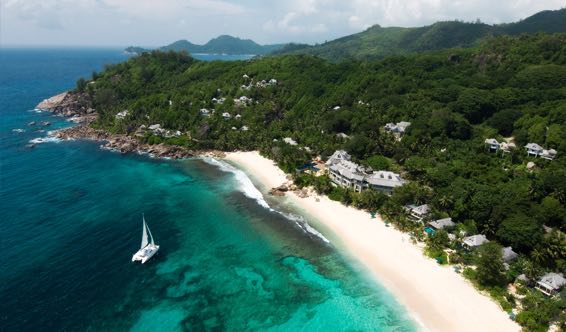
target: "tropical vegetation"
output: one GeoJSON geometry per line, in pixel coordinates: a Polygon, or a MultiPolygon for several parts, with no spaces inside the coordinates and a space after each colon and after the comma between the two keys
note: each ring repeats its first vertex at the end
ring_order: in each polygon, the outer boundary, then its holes
{"type": "Polygon", "coordinates": [[[143,54],[94,74],[90,81],[80,80],[76,89],[85,96],[83,102],[96,109],[101,118],[93,125],[115,133],[138,134],[144,142],[182,145],[195,150],[258,150],[278,163],[282,169],[294,175],[298,186],[310,186],[336,200],[383,215],[385,219],[427,243],[427,253],[443,263],[447,262],[446,249],[456,250],[450,262],[476,266],[462,272],[498,300],[507,309],[517,308],[516,320],[530,331],[545,331],[552,322],[565,327],[565,297],[547,298],[526,286],[511,294],[505,287],[523,273],[531,283],[547,271],[566,272],[566,73],[566,34],[533,34],[528,35],[489,37],[473,48],[442,50],[428,53],[394,56],[372,61],[346,60],[338,63],[307,55],[291,55],[232,62],[201,62],[183,53],[157,51],[143,54]],[[338,149],[346,149],[357,163],[398,172],[410,182],[394,191],[391,196],[370,190],[359,193],[333,186],[328,177],[296,172],[315,156],[327,157],[338,149]],[[431,218],[451,217],[456,223],[455,235],[482,233],[492,241],[473,252],[463,250],[443,232],[426,237],[421,226],[408,219],[404,205],[428,203],[432,209],[431,218]],[[558,150],[557,157],[551,161],[528,156],[522,147],[530,142],[558,150]],[[489,152],[484,143],[486,137],[515,143],[517,148],[506,154],[489,152]],[[400,141],[382,129],[387,122],[410,121],[411,125],[400,141]],[[501,259],[501,246],[511,246],[520,256],[506,268],[501,259]],[[165,135],[146,129],[154,123],[179,135],[165,135]],[[115,117],[127,109],[127,117],[115,117]]]}

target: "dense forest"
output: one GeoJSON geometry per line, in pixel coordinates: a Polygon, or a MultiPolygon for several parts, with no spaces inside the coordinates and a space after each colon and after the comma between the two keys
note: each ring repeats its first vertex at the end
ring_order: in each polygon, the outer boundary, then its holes
{"type": "Polygon", "coordinates": [[[551,299],[525,287],[518,296],[507,292],[506,285],[522,273],[532,281],[548,271],[566,273],[566,103],[566,34],[534,34],[529,35],[491,37],[470,49],[454,49],[392,57],[366,62],[351,60],[336,63],[308,55],[291,55],[232,62],[202,62],[182,53],[148,52],[119,64],[108,66],[102,73],[93,73],[92,81],[80,80],[76,89],[88,96],[84,102],[96,108],[101,117],[94,125],[116,133],[136,134],[146,142],[184,145],[193,149],[258,150],[277,161],[282,169],[294,174],[298,185],[311,185],[332,198],[357,207],[379,212],[398,227],[427,242],[427,253],[443,261],[443,249],[451,246],[444,231],[424,240],[421,227],[407,220],[402,206],[413,203],[430,203],[434,218],[450,216],[457,224],[457,229],[468,234],[481,233],[493,241],[476,256],[459,250],[453,261],[479,266],[463,272],[480,287],[488,291],[507,309],[522,308],[515,319],[529,331],[545,331],[551,321],[564,327],[566,303],[563,296],[551,299]],[[360,164],[398,172],[410,182],[389,196],[369,190],[359,194],[331,186],[328,178],[295,173],[297,169],[316,156],[327,157],[338,149],[346,149],[360,164]],[[530,141],[559,152],[553,161],[527,156],[524,147],[530,141]],[[518,147],[509,154],[491,153],[484,145],[485,138],[513,141],[518,147]],[[400,141],[381,129],[387,122],[408,121],[412,123],[400,141]],[[506,270],[502,265],[498,244],[512,247],[521,257],[506,270]],[[142,129],[157,124],[179,135],[164,135],[142,129]],[[291,146],[282,140],[288,136],[299,144],[291,146]]]}
{"type": "Polygon", "coordinates": [[[459,47],[468,47],[476,45],[480,40],[488,36],[505,35],[517,35],[523,33],[536,33],[540,32],[553,33],[561,33],[566,32],[566,9],[551,11],[542,11],[519,22],[495,25],[486,24],[479,21],[475,22],[448,21],[436,23],[428,26],[411,28],[374,26],[362,32],[344,37],[318,45],[289,44],[273,53],[276,54],[308,54],[336,61],[350,58],[364,60],[381,58],[388,56],[459,47]]]}

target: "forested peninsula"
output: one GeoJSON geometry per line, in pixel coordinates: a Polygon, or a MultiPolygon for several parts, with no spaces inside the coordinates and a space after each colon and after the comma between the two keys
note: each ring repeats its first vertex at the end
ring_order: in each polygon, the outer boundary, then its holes
{"type": "Polygon", "coordinates": [[[125,135],[147,145],[175,145],[192,151],[213,150],[257,150],[277,162],[281,169],[293,175],[297,186],[313,186],[317,191],[345,204],[379,213],[387,220],[427,245],[427,253],[441,264],[447,264],[446,249],[453,249],[450,264],[462,263],[469,266],[461,272],[480,288],[490,293],[528,331],[545,331],[551,323],[564,328],[566,303],[563,296],[546,297],[532,287],[540,277],[550,272],[566,274],[566,46],[566,33],[490,37],[472,48],[453,49],[401,56],[366,62],[347,60],[337,63],[307,55],[289,55],[231,62],[202,62],[182,53],[156,51],[142,54],[123,63],[107,66],[104,71],[78,81],[73,95],[78,108],[95,110],[99,117],[89,125],[106,133],[125,135]],[[316,176],[299,171],[315,157],[325,160],[337,150],[346,150],[357,164],[401,174],[408,182],[389,195],[369,189],[360,193],[333,185],[327,175],[316,176]],[[473,252],[464,250],[442,230],[426,236],[422,225],[411,220],[404,206],[426,204],[431,208],[431,220],[450,217],[455,224],[453,232],[458,238],[471,233],[485,235],[490,243],[473,252]],[[556,152],[552,160],[528,155],[525,146],[531,142],[556,152]],[[387,123],[411,122],[402,136],[394,135],[383,129],[387,123]],[[490,149],[489,138],[515,146],[506,153],[490,149]],[[512,247],[519,258],[504,264],[501,247],[512,247]]]}

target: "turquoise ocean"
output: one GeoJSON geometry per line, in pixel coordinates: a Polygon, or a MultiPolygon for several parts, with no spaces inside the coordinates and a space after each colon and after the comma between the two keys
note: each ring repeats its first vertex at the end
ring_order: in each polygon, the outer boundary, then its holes
{"type": "Polygon", "coordinates": [[[72,87],[80,76],[86,77],[106,64],[127,60],[119,49],[4,49],[0,51],[0,299],[0,331],[414,331],[417,327],[403,307],[359,266],[350,262],[321,237],[305,231],[298,216],[278,210],[277,203],[263,197],[242,172],[226,164],[200,159],[177,161],[156,160],[136,155],[123,155],[99,149],[97,143],[76,141],[66,142],[43,141],[46,131],[69,125],[64,119],[32,110],[39,101],[72,87]],[[140,246],[142,212],[161,250],[146,265],[133,264],[130,257],[140,246]],[[50,121],[51,126],[27,125],[32,122],[50,121]],[[33,148],[25,146],[31,141],[38,142],[33,148]]]}

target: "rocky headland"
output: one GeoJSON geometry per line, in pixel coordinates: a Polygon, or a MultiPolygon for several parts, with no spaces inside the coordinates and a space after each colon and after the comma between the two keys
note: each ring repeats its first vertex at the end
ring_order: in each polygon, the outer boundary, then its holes
{"type": "MultiPolygon", "coordinates": [[[[193,151],[183,146],[160,144],[151,145],[142,142],[137,138],[121,134],[112,134],[100,129],[96,129],[91,126],[92,122],[98,118],[98,114],[95,109],[87,106],[88,95],[79,93],[69,92],[65,92],[42,101],[35,107],[38,109],[47,110],[55,114],[67,117],[73,122],[78,123],[78,125],[72,127],[50,132],[48,136],[64,140],[87,140],[103,142],[101,148],[124,153],[130,153],[147,154],[153,157],[173,159],[178,159],[192,157],[196,155],[193,151]]],[[[216,157],[223,155],[218,152],[198,153],[216,157]]]]}

